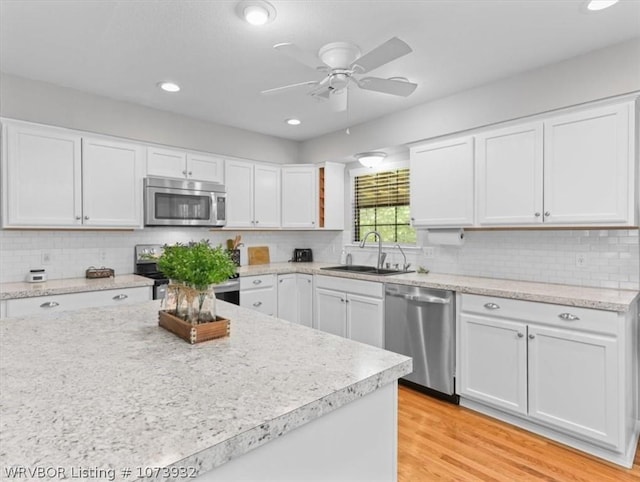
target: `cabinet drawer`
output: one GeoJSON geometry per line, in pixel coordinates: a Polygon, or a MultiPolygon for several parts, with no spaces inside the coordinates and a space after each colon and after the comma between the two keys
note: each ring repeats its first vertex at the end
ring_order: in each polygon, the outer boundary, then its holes
{"type": "Polygon", "coordinates": [[[563,328],[581,330],[607,334],[617,334],[619,314],[615,312],[585,308],[537,302],[517,300],[497,297],[463,294],[461,298],[461,311],[499,318],[512,319],[563,328]]]}
{"type": "Polygon", "coordinates": [[[276,311],[277,298],[275,290],[271,287],[270,288],[256,289],[242,292],[240,296],[240,306],[258,311],[270,315],[275,315],[276,311]]]}
{"type": "Polygon", "coordinates": [[[266,275],[260,275],[254,276],[240,277],[240,289],[241,291],[271,287],[275,285],[276,275],[272,274],[266,275]]]}
{"type": "Polygon", "coordinates": [[[383,298],[383,284],[379,282],[357,280],[331,276],[321,275],[316,275],[316,287],[356,294],[378,298],[383,298]]]}
{"type": "Polygon", "coordinates": [[[151,299],[150,287],[136,287],[130,288],[87,292],[16,299],[6,300],[6,313],[8,317],[25,316],[36,314],[41,314],[93,307],[107,306],[145,301],[151,299]]]}

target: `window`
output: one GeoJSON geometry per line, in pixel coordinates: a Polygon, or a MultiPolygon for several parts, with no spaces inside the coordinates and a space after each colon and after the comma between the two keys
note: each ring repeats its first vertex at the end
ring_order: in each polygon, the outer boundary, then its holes
{"type": "Polygon", "coordinates": [[[368,231],[374,230],[379,232],[384,243],[416,244],[416,231],[410,224],[409,195],[409,168],[354,176],[354,241],[360,241],[368,231]]]}

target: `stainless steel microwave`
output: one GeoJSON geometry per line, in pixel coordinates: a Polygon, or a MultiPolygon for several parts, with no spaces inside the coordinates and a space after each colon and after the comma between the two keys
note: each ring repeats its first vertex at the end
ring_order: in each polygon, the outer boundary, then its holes
{"type": "Polygon", "coordinates": [[[144,200],[145,226],[192,226],[221,227],[226,224],[226,193],[224,185],[215,183],[149,177],[144,179],[144,200]]]}

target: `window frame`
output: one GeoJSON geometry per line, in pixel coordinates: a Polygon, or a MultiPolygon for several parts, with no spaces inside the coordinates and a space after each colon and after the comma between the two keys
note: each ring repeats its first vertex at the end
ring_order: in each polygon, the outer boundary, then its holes
{"type": "MultiPolygon", "coordinates": [[[[349,169],[349,203],[348,212],[350,232],[349,239],[347,246],[359,247],[359,243],[353,240],[355,233],[354,211],[355,199],[355,177],[363,175],[374,174],[381,172],[392,171],[400,169],[410,169],[410,164],[408,160],[403,161],[384,162],[377,168],[356,167],[349,169]]],[[[416,229],[416,242],[411,244],[399,243],[404,248],[419,248],[419,233],[416,229]]],[[[395,246],[397,243],[383,242],[383,246],[389,247],[395,246]]]]}

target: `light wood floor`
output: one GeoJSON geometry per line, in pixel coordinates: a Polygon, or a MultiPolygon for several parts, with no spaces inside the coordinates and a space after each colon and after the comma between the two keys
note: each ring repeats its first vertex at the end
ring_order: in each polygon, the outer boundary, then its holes
{"type": "Polygon", "coordinates": [[[476,481],[599,481],[640,481],[640,449],[636,454],[633,469],[625,469],[550,441],[544,438],[461,407],[438,400],[400,385],[399,392],[398,482],[415,482],[437,480],[476,481]]]}

